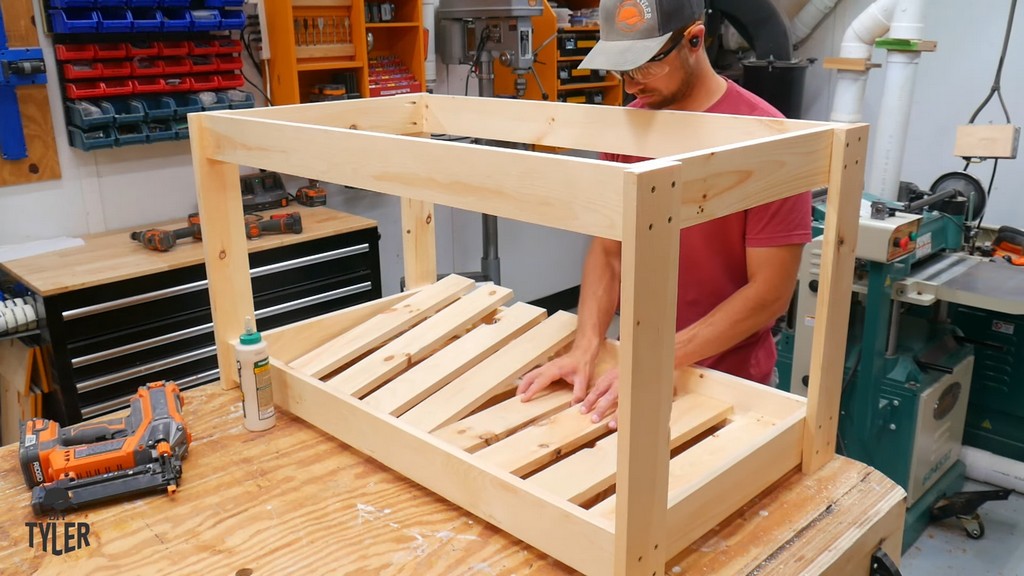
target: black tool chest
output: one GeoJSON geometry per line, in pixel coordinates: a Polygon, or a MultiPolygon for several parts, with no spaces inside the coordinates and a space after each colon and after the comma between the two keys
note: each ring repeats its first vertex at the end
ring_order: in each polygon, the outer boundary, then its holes
{"type": "MultiPolygon", "coordinates": [[[[202,261],[193,265],[38,298],[42,308],[41,338],[48,353],[55,389],[44,401],[46,415],[68,425],[124,407],[139,386],[154,380],[175,380],[183,389],[215,380],[219,377],[205,268],[202,261]]],[[[373,227],[289,244],[249,254],[258,330],[264,331],[381,297],[377,228],[373,227]]],[[[145,250],[137,244],[131,249],[145,250]]]]}

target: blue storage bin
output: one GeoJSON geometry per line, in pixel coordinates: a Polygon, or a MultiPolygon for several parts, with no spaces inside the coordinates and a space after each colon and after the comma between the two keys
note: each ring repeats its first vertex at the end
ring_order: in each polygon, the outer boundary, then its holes
{"type": "Polygon", "coordinates": [[[132,98],[119,98],[115,99],[109,99],[105,101],[114,111],[114,116],[113,118],[115,126],[139,123],[145,121],[145,110],[141,103],[132,98]]]}
{"type": "Polygon", "coordinates": [[[80,8],[70,8],[62,10],[50,10],[51,26],[54,33],[84,33],[97,31],[99,22],[97,13],[93,10],[80,8]]]}
{"type": "Polygon", "coordinates": [[[180,140],[189,139],[189,134],[188,123],[184,120],[178,120],[174,122],[176,139],[180,140]]]}
{"type": "Polygon", "coordinates": [[[104,7],[98,9],[99,23],[98,30],[102,33],[111,33],[130,32],[132,29],[132,18],[130,13],[125,7],[104,7]]]}
{"type": "Polygon", "coordinates": [[[230,108],[230,102],[226,93],[222,92],[211,92],[207,91],[205,92],[196,93],[196,96],[200,98],[200,101],[203,102],[203,95],[208,94],[212,94],[216,101],[212,103],[202,103],[202,111],[215,111],[226,110],[230,108]]]}
{"type": "Polygon", "coordinates": [[[143,108],[145,121],[150,122],[173,119],[175,115],[175,103],[173,99],[167,96],[146,95],[148,96],[136,96],[131,99],[136,102],[143,108]]]}
{"type": "Polygon", "coordinates": [[[221,19],[220,12],[216,9],[198,9],[194,10],[190,10],[190,17],[192,24],[192,30],[197,31],[212,31],[220,29],[221,23],[221,19]]]}
{"type": "Polygon", "coordinates": [[[126,0],[95,0],[95,5],[98,7],[124,7],[126,4],[126,0]]]}
{"type": "Polygon", "coordinates": [[[154,142],[172,140],[176,139],[177,136],[174,124],[170,122],[157,122],[146,124],[148,142],[154,142]]]}
{"type": "Polygon", "coordinates": [[[162,17],[162,28],[164,32],[181,31],[189,31],[192,25],[191,12],[185,8],[177,8],[170,7],[160,10],[162,17]]]}
{"type": "Polygon", "coordinates": [[[95,0],[50,0],[50,7],[55,9],[72,8],[91,8],[95,6],[95,0]]]}
{"type": "Polygon", "coordinates": [[[138,7],[130,9],[132,21],[133,30],[137,32],[158,32],[162,30],[164,21],[160,11],[153,8],[138,7]]]}
{"type": "Polygon", "coordinates": [[[65,101],[65,106],[68,112],[68,119],[70,124],[83,129],[89,129],[104,126],[108,126],[113,123],[114,113],[114,109],[105,101],[98,101],[92,102],[85,100],[74,100],[72,101],[65,101]]]}
{"type": "Polygon", "coordinates": [[[157,0],[159,1],[158,5],[166,7],[188,7],[192,1],[189,0],[157,0]]]}
{"type": "Polygon", "coordinates": [[[245,91],[236,89],[223,92],[227,97],[230,103],[230,109],[244,109],[253,108],[255,105],[254,97],[252,93],[245,91]]]}
{"type": "Polygon", "coordinates": [[[102,127],[91,130],[83,130],[74,126],[69,126],[68,129],[71,146],[87,151],[105,148],[109,148],[114,147],[115,139],[112,127],[102,127]]]}
{"type": "Polygon", "coordinates": [[[127,6],[130,8],[154,8],[158,6],[159,2],[158,0],[127,0],[127,6]]]}
{"type": "Polygon", "coordinates": [[[136,123],[131,124],[119,125],[114,128],[115,146],[121,146],[144,143],[147,141],[148,132],[144,124],[136,123]]]}
{"type": "Polygon", "coordinates": [[[173,100],[175,107],[175,118],[184,120],[189,113],[202,111],[203,105],[199,97],[194,94],[174,94],[165,96],[173,100]]]}
{"type": "Polygon", "coordinates": [[[244,11],[240,9],[220,9],[220,30],[240,30],[245,26],[246,18],[244,11]]]}
{"type": "Polygon", "coordinates": [[[245,0],[205,0],[205,6],[209,8],[238,7],[242,7],[245,0]]]}

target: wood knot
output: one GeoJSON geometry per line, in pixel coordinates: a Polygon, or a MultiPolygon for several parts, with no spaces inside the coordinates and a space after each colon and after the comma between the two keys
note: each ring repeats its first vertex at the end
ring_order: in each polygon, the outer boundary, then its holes
{"type": "Polygon", "coordinates": [[[432,223],[432,214],[428,214],[426,217],[425,222],[428,226],[429,225],[432,223]]]}
{"type": "Polygon", "coordinates": [[[218,256],[219,259],[222,260],[226,259],[227,255],[226,251],[222,249],[219,253],[218,256]]]}

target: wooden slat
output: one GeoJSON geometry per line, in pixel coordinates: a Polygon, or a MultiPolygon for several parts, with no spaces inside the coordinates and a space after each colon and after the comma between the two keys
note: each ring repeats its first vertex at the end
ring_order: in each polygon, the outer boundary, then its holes
{"type": "Polygon", "coordinates": [[[230,115],[235,117],[285,121],[302,124],[358,130],[392,134],[416,134],[424,132],[422,121],[422,99],[418,96],[403,95],[392,97],[368,98],[338,102],[309,103],[231,111],[230,115]]]}
{"type": "Polygon", "coordinates": [[[546,313],[542,308],[519,302],[498,314],[492,322],[482,324],[376,391],[364,399],[365,405],[380,411],[394,415],[399,415],[473,368],[483,359],[489,357],[506,344],[543,320],[546,313]]]}
{"type": "Polygon", "coordinates": [[[518,398],[512,398],[455,423],[441,428],[433,433],[437,438],[465,451],[472,453],[503,439],[533,422],[561,411],[568,407],[572,398],[572,392],[564,386],[550,388],[542,394],[525,403],[518,398]]]}
{"type": "Polygon", "coordinates": [[[676,371],[676,382],[679,392],[697,393],[722,400],[732,405],[737,413],[753,413],[766,416],[777,421],[788,419],[794,415],[806,413],[806,399],[802,397],[743,379],[726,373],[705,368],[685,367],[676,371]]]}
{"type": "Polygon", "coordinates": [[[241,195],[227,192],[237,190],[239,185],[239,169],[237,165],[217,161],[209,158],[210,149],[215,146],[215,136],[205,129],[204,118],[192,114],[188,118],[191,150],[196,178],[199,215],[203,225],[203,238],[202,245],[209,288],[211,310],[221,385],[227,390],[238,386],[238,373],[235,367],[235,353],[231,341],[236,339],[243,333],[246,316],[255,319],[251,280],[249,274],[248,241],[244,232],[243,209],[241,195]]]}
{"type": "MultiPolygon", "coordinates": [[[[704,453],[688,450],[673,460],[676,479],[670,491],[667,523],[669,555],[674,555],[728,517],[736,510],[787,473],[799,466],[801,454],[800,448],[803,429],[803,416],[797,415],[766,429],[760,425],[754,425],[746,431],[752,435],[716,446],[715,442],[708,443],[704,453]],[[682,484],[688,479],[693,479],[687,486],[682,484]]],[[[737,436],[744,436],[738,431],[732,431],[737,436]]]]}
{"type": "Polygon", "coordinates": [[[690,112],[640,110],[606,106],[552,103],[523,100],[500,100],[431,94],[426,99],[424,123],[427,131],[574,149],[624,154],[652,158],[732,144],[755,138],[771,136],[821,125],[813,122],[797,120],[724,116],[690,112]],[[688,134],[682,142],[677,134],[688,134]]]}
{"type": "Polygon", "coordinates": [[[536,546],[581,572],[598,576],[609,574],[613,536],[608,530],[594,522],[578,507],[535,491],[520,479],[475,460],[470,455],[402,422],[369,409],[351,397],[334,393],[323,384],[272,358],[271,363],[276,403],[284,410],[295,415],[379,461],[386,466],[527,543],[536,546]]]}
{"type": "Polygon", "coordinates": [[[677,166],[670,164],[632,169],[626,172],[623,190],[624,205],[620,279],[621,311],[621,344],[619,357],[617,479],[619,513],[615,519],[615,555],[614,573],[619,576],[654,573],[663,568],[665,559],[665,503],[669,457],[669,424],[674,382],[674,347],[679,251],[679,229],[672,219],[678,211],[680,193],[677,166]]]}
{"type": "Polygon", "coordinates": [[[424,358],[436,350],[451,338],[461,333],[513,297],[511,289],[493,285],[485,285],[458,300],[334,377],[326,382],[329,386],[344,393],[359,397],[366,395],[385,381],[424,358]]]}
{"type": "MultiPolygon", "coordinates": [[[[617,434],[603,438],[593,447],[574,454],[528,478],[528,482],[578,505],[614,485],[616,468],[617,434]]],[[[713,398],[697,394],[685,394],[673,402],[670,424],[671,437],[669,446],[674,449],[727,418],[732,412],[732,405],[713,398]]]]}
{"type": "Polygon", "coordinates": [[[832,146],[832,159],[819,280],[819,296],[816,308],[816,325],[829,327],[814,330],[812,343],[806,426],[804,437],[803,471],[812,473],[834,457],[840,403],[841,387],[844,372],[848,322],[854,270],[855,250],[859,225],[859,209],[864,180],[864,166],[867,149],[867,124],[835,130],[832,146]]]}
{"type": "Polygon", "coordinates": [[[832,131],[825,127],[816,127],[802,132],[750,141],[735,145],[668,157],[659,161],[674,160],[682,163],[681,173],[682,201],[680,216],[677,220],[680,227],[690,226],[821,186],[829,182],[829,152],[831,148],[832,131]]]}
{"type": "Polygon", "coordinates": [[[425,286],[436,282],[437,276],[436,237],[433,204],[407,198],[400,198],[401,207],[403,258],[406,287],[413,288],[425,286]]]}
{"type": "Polygon", "coordinates": [[[426,318],[471,290],[475,283],[470,279],[455,275],[451,275],[424,289],[399,305],[391,308],[290,363],[297,369],[312,376],[319,378],[358,357],[426,318]]]}
{"type": "Polygon", "coordinates": [[[597,160],[387,134],[299,124],[211,112],[206,118],[206,125],[216,138],[217,147],[208,154],[213,159],[264,168],[438,204],[606,238],[620,239],[622,231],[622,168],[619,164],[597,160]],[[339,161],[338,150],[344,150],[344,161],[339,161]]]}
{"type": "Polygon", "coordinates": [[[270,353],[279,360],[290,363],[311,349],[319,347],[341,334],[367,321],[381,313],[401,303],[416,292],[408,291],[339,310],[261,333],[270,353]]]}
{"type": "Polygon", "coordinates": [[[477,452],[476,456],[500,469],[522,476],[558,458],[561,454],[569,452],[609,432],[607,417],[596,423],[592,421],[590,415],[581,414],[578,407],[571,406],[547,418],[536,421],[524,429],[497,443],[491,445],[477,452]]]}
{"type": "Polygon", "coordinates": [[[559,311],[478,365],[401,416],[402,420],[422,430],[432,431],[449,424],[470,413],[492,397],[513,388],[516,379],[546,360],[570,342],[575,334],[576,316],[567,312],[559,311]]]}

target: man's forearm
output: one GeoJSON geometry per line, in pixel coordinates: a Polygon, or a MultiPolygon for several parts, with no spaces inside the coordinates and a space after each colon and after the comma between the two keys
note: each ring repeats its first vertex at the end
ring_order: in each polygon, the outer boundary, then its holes
{"type": "Polygon", "coordinates": [[[578,310],[578,323],[574,350],[596,357],[615,312],[619,297],[621,270],[621,243],[601,238],[594,238],[591,242],[584,264],[578,310]]]}
{"type": "Polygon", "coordinates": [[[709,313],[693,324],[677,333],[675,339],[675,367],[681,367],[690,365],[730,349],[741,341],[772,323],[784,310],[788,302],[748,284],[734,293],[709,313]]]}

